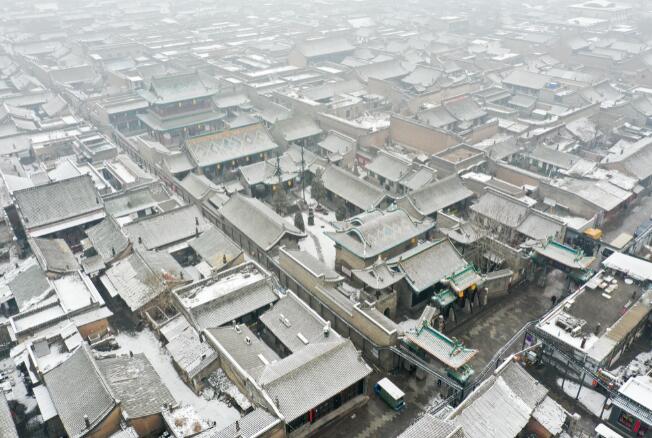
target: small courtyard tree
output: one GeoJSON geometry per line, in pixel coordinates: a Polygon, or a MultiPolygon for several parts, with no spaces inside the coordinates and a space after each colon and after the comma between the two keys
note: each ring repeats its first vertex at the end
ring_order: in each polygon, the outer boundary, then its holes
{"type": "Polygon", "coordinates": [[[279,185],[280,186],[274,193],[272,197],[272,205],[275,211],[280,215],[284,215],[287,210],[289,206],[289,200],[286,192],[283,187],[279,185]]]}
{"type": "Polygon", "coordinates": [[[294,224],[299,230],[304,231],[305,231],[305,225],[303,217],[301,211],[297,211],[294,216],[294,224]]]}
{"type": "Polygon", "coordinates": [[[321,169],[318,169],[316,172],[312,182],[311,188],[311,192],[313,199],[319,203],[323,203],[326,197],[326,190],[323,183],[322,173],[323,173],[321,169]]]}

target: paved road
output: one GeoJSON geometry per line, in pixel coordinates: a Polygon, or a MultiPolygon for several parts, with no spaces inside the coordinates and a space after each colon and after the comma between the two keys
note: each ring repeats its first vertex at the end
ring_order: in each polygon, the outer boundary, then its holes
{"type": "Polygon", "coordinates": [[[474,318],[454,328],[446,334],[462,340],[466,346],[479,349],[478,353],[471,364],[477,373],[489,362],[493,355],[513,337],[526,323],[542,316],[551,306],[550,297],[554,294],[560,297],[562,285],[557,276],[556,271],[548,274],[548,280],[545,288],[543,289],[533,284],[528,285],[521,289],[515,287],[509,295],[497,299],[474,318]]]}
{"type": "MultiPolygon", "coordinates": [[[[560,290],[563,286],[563,277],[558,275],[557,271],[548,274],[547,284],[543,289],[531,284],[521,289],[515,288],[511,294],[498,299],[473,318],[451,330],[448,334],[464,341],[466,345],[481,350],[471,365],[479,372],[505,343],[528,322],[542,316],[551,306],[550,297],[554,294],[560,297],[560,290]]],[[[331,425],[317,436],[344,438],[393,437],[399,434],[408,426],[418,419],[437,394],[439,388],[432,377],[422,380],[402,372],[401,375],[389,377],[406,392],[407,409],[397,414],[371,393],[368,405],[356,411],[354,418],[349,417],[331,425]]],[[[370,380],[370,387],[381,377],[374,374],[370,380]]],[[[517,343],[516,348],[522,346],[517,343]]]]}
{"type": "Polygon", "coordinates": [[[604,236],[603,239],[606,242],[610,242],[622,233],[633,234],[637,227],[652,216],[652,195],[649,194],[640,198],[617,218],[603,227],[604,236]]]}
{"type": "Polygon", "coordinates": [[[370,379],[369,390],[370,401],[365,406],[359,409],[348,417],[334,423],[316,435],[320,437],[347,438],[359,438],[394,437],[401,433],[410,425],[415,422],[438,395],[438,388],[433,378],[429,376],[423,380],[419,379],[413,374],[403,373],[389,378],[406,393],[406,408],[399,412],[394,411],[377,396],[373,392],[372,387],[382,376],[374,372],[370,379]]]}

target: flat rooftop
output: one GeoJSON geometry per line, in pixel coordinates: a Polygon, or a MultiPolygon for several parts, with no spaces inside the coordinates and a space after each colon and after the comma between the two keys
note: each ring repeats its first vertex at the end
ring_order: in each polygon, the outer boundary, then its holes
{"type": "Polygon", "coordinates": [[[564,300],[563,304],[538,324],[537,328],[557,338],[566,344],[588,354],[596,343],[611,332],[611,328],[638,303],[645,290],[641,284],[623,275],[613,275],[605,271],[601,271],[576,292],[564,300]],[[582,349],[582,339],[586,337],[586,341],[582,349]]]}

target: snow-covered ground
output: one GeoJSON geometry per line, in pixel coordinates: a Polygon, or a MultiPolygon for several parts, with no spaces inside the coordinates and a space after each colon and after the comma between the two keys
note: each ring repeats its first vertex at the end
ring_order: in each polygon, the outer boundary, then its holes
{"type": "Polygon", "coordinates": [[[220,430],[240,418],[239,412],[222,401],[214,399],[208,400],[195,394],[181,379],[174,368],[170,357],[152,332],[148,328],[136,333],[121,332],[116,337],[121,348],[117,353],[127,353],[131,351],[135,353],[144,353],[154,368],[170,391],[178,403],[192,405],[202,418],[217,422],[216,430],[220,430]]]}
{"type": "Polygon", "coordinates": [[[2,383],[1,388],[8,400],[13,400],[23,405],[25,414],[33,413],[34,410],[37,409],[37,404],[36,399],[32,396],[28,395],[28,391],[12,359],[7,358],[0,361],[0,371],[9,377],[2,383]]]}
{"type": "MultiPolygon", "coordinates": [[[[314,211],[314,216],[315,222],[313,226],[308,226],[307,213],[303,213],[304,222],[308,236],[299,242],[299,248],[325,263],[329,267],[334,269],[335,265],[335,246],[333,241],[324,234],[326,232],[335,231],[331,223],[336,220],[334,212],[328,210],[323,213],[314,211]]],[[[306,200],[309,206],[315,207],[318,203],[311,197],[310,188],[306,188],[306,200]]],[[[289,216],[285,219],[293,223],[293,216],[289,216]]]]}
{"type": "Polygon", "coordinates": [[[248,400],[231,381],[221,368],[211,374],[208,378],[209,389],[214,392],[214,397],[226,397],[235,402],[244,412],[251,408],[251,404],[248,400]]]}
{"type": "Polygon", "coordinates": [[[313,226],[308,226],[306,217],[306,230],[309,237],[300,242],[300,248],[316,257],[325,263],[329,268],[335,268],[335,246],[333,241],[324,234],[326,232],[335,231],[330,222],[335,221],[335,215],[332,211],[327,214],[316,212],[314,213],[315,223],[313,226]],[[317,248],[319,245],[319,251],[317,248]]]}
{"type": "MultiPolygon", "coordinates": [[[[602,409],[606,396],[600,393],[589,386],[586,386],[591,382],[585,379],[584,385],[581,389],[578,400],[588,411],[592,412],[595,416],[600,417],[602,409]]],[[[575,398],[579,389],[579,385],[577,382],[566,380],[564,384],[563,391],[570,397],[575,398]]],[[[611,409],[605,407],[603,418],[608,418],[611,409]]],[[[563,379],[559,378],[556,381],[557,385],[561,388],[562,380],[563,379]]]]}
{"type": "Polygon", "coordinates": [[[179,407],[171,411],[164,411],[164,416],[176,436],[181,437],[189,437],[211,428],[211,422],[200,416],[196,411],[192,405],[186,404],[179,407]]]}

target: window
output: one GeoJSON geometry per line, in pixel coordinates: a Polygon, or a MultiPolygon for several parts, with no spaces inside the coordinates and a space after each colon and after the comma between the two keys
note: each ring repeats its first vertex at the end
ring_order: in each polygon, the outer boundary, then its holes
{"type": "Polygon", "coordinates": [[[635,423],[635,418],[631,415],[623,411],[618,419],[619,423],[629,430],[633,430],[632,429],[635,423]]]}

